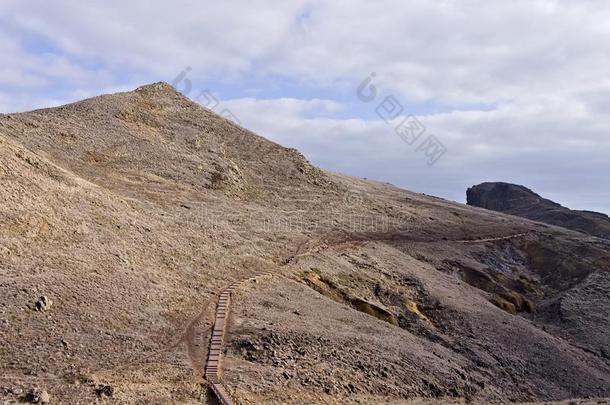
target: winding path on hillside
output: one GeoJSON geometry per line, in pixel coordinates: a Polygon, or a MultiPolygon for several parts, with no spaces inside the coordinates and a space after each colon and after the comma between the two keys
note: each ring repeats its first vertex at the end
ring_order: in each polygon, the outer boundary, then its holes
{"type": "Polygon", "coordinates": [[[526,232],[522,233],[514,234],[510,235],[501,237],[488,238],[482,239],[465,240],[447,241],[443,241],[446,242],[469,243],[480,243],[497,241],[506,240],[517,238],[524,236],[529,234],[531,232],[526,232]]]}
{"type": "MultiPolygon", "coordinates": [[[[227,331],[228,319],[232,295],[236,289],[245,284],[264,276],[275,276],[279,274],[267,271],[259,273],[252,277],[231,284],[220,292],[217,302],[214,320],[214,325],[212,331],[204,375],[210,389],[221,405],[233,405],[239,402],[233,397],[227,387],[223,385],[221,372],[222,360],[227,331]]],[[[437,242],[450,243],[482,243],[513,239],[527,235],[529,232],[521,233],[498,237],[479,239],[457,240],[442,240],[437,242]]],[[[327,248],[328,246],[316,246],[306,249],[307,242],[303,242],[297,246],[296,252],[286,260],[286,264],[295,264],[299,258],[312,253],[312,251],[327,248]]]]}

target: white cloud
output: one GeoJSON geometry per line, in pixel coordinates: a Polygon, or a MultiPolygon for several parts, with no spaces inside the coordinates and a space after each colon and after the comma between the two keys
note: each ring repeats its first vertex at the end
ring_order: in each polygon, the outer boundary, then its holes
{"type": "Polygon", "coordinates": [[[610,188],[608,173],[610,77],[610,5],[605,1],[516,0],[512,1],[398,0],[302,0],[283,2],[237,0],[230,2],[183,0],[167,3],[103,1],[82,3],[66,0],[46,2],[4,0],[0,16],[0,107],[3,111],[18,110],[121,88],[146,80],[170,80],[186,66],[192,66],[192,80],[209,83],[210,77],[244,89],[243,95],[226,102],[244,124],[280,142],[300,148],[315,161],[330,168],[385,179],[431,193],[462,199],[465,187],[482,180],[505,180],[523,183],[580,208],[610,210],[606,190],[610,188]],[[376,83],[382,94],[391,93],[406,104],[418,104],[424,112],[423,123],[447,145],[448,154],[432,169],[383,122],[371,120],[373,105],[355,105],[344,100],[371,71],[377,72],[376,83]],[[436,113],[424,106],[455,106],[455,111],[436,113]],[[255,86],[258,99],[245,97],[255,86]]]}
{"type": "Polygon", "coordinates": [[[72,1],[62,0],[54,2],[28,2],[8,1],[2,12],[10,16],[13,26],[48,38],[69,55],[92,58],[110,65],[160,74],[173,74],[189,64],[201,72],[249,73],[253,70],[320,82],[356,81],[372,70],[378,71],[380,80],[389,88],[406,96],[458,103],[487,102],[524,97],[558,89],[592,89],[608,79],[610,56],[603,45],[610,39],[610,9],[605,3],[596,1],[574,2],[517,0],[512,2],[395,0],[368,1],[356,0],[269,2],[234,1],[230,2],[179,1],[163,4],[139,1],[126,3],[115,0],[81,5],[72,1]]]}
{"type": "Polygon", "coordinates": [[[232,100],[224,102],[247,126],[279,143],[298,148],[316,163],[336,171],[345,171],[366,177],[385,179],[399,185],[461,201],[465,199],[465,189],[470,185],[489,180],[511,181],[527,185],[539,192],[554,197],[575,208],[610,211],[607,198],[608,180],[607,175],[610,150],[610,122],[589,126],[589,120],[601,118],[588,115],[586,107],[572,98],[547,100],[545,105],[534,99],[532,104],[507,104],[494,111],[469,111],[420,116],[429,133],[434,133],[449,150],[434,167],[428,166],[426,156],[416,152],[416,145],[406,145],[393,131],[393,127],[380,120],[318,118],[306,116],[307,102],[295,100],[232,100]]]}

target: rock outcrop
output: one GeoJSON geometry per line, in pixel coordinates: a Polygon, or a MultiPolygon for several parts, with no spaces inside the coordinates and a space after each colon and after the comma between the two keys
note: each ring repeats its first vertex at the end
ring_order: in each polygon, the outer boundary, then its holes
{"type": "Polygon", "coordinates": [[[474,206],[505,213],[574,230],[591,235],[608,239],[610,238],[610,219],[606,214],[589,211],[572,210],[550,200],[544,198],[527,188],[523,186],[499,182],[487,182],[472,187],[467,190],[467,201],[468,205],[474,206]]]}

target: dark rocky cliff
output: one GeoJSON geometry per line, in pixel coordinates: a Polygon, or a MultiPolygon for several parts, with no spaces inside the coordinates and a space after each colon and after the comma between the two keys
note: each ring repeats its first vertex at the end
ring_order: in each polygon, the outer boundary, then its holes
{"type": "Polygon", "coordinates": [[[467,201],[468,205],[480,207],[550,224],[567,228],[603,238],[610,239],[610,219],[606,214],[588,211],[582,211],[572,210],[550,200],[544,198],[527,188],[523,186],[499,182],[487,182],[472,187],[467,190],[467,201]]]}

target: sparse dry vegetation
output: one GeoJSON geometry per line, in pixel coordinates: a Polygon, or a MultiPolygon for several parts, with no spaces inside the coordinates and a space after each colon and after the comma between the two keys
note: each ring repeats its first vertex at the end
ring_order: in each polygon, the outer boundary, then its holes
{"type": "Polygon", "coordinates": [[[55,403],[206,403],[207,398],[202,376],[216,296],[224,286],[265,270],[278,274],[243,285],[234,295],[223,381],[243,403],[401,403],[426,400],[491,402],[556,400],[610,396],[610,319],[610,243],[602,239],[406,191],[385,184],[328,173],[309,164],[301,154],[268,141],[225,120],[187,100],[166,84],[154,84],[126,93],[102,96],[58,108],[0,116],[0,170],[2,215],[0,225],[0,400],[19,401],[30,388],[44,388],[55,403]],[[46,310],[36,310],[36,303],[43,295],[53,302],[46,310]],[[346,204],[346,192],[363,196],[357,204],[346,204]]]}

